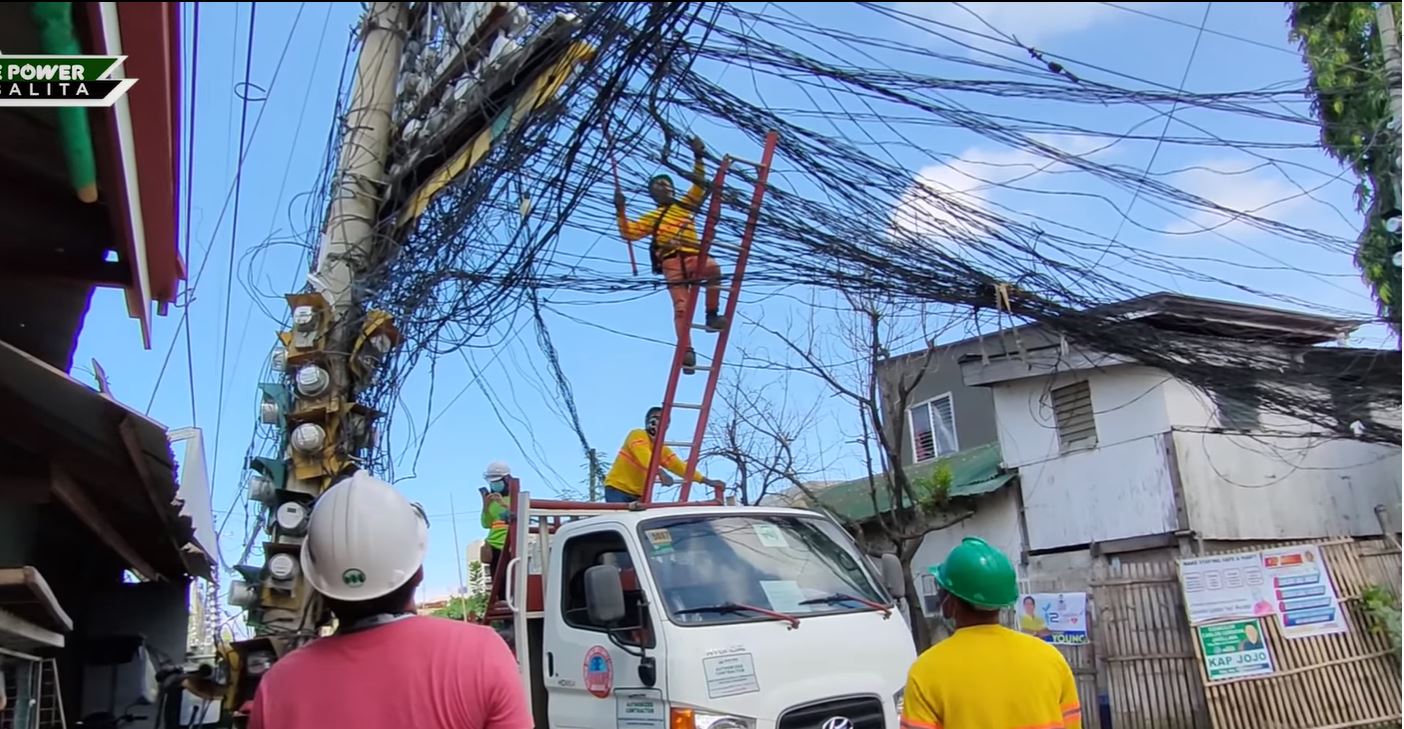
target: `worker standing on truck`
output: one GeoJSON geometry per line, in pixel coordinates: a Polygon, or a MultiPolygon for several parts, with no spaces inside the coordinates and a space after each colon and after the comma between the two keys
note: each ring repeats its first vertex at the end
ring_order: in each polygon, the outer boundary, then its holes
{"type": "Polygon", "coordinates": [[[714,258],[701,258],[700,241],[694,220],[705,197],[705,146],[699,136],[691,139],[694,161],[691,187],[681,200],[676,199],[672,178],[666,174],[655,175],[649,182],[649,192],[658,207],[634,222],[628,219],[625,199],[616,179],[615,202],[619,232],[628,244],[652,235],[650,255],[654,274],[664,274],[672,301],[677,342],[685,348],[683,364],[684,373],[695,373],[696,354],[690,345],[690,323],[686,310],[692,285],[706,284],[705,307],[705,329],[710,332],[719,332],[726,327],[727,321],[720,313],[720,288],[721,270],[714,258]]]}
{"type": "Polygon", "coordinates": [[[495,461],[486,467],[483,476],[488,486],[479,489],[483,500],[480,521],[482,527],[488,530],[484,545],[489,549],[487,563],[489,575],[496,575],[496,566],[507,541],[511,507],[507,481],[511,474],[509,465],[501,461],[495,461]]]}
{"type": "Polygon", "coordinates": [[[924,652],[911,667],[905,691],[901,723],[903,729],[986,729],[990,727],[1037,727],[1081,729],[1081,710],[1073,674],[1057,648],[1036,638],[1001,626],[1000,611],[1015,604],[1019,594],[1014,568],[1005,555],[979,538],[967,537],[951,551],[944,562],[931,570],[939,588],[938,599],[942,617],[955,628],[952,635],[924,652]]]}
{"type": "Polygon", "coordinates": [[[533,722],[512,653],[489,627],[414,614],[414,591],[422,580],[428,525],[422,510],[405,499],[395,488],[361,470],[327,490],[315,503],[301,553],[301,571],[340,622],[335,635],[315,640],[283,656],[261,679],[250,710],[249,729],[293,729],[413,727],[417,729],[531,729],[533,722]]]}
{"type": "MultiPolygon", "coordinates": [[[[657,434],[663,410],[660,406],[648,409],[645,420],[645,428],[631,430],[606,476],[604,494],[606,503],[630,503],[640,500],[643,494],[647,468],[652,455],[653,439],[657,434]]],[[[681,477],[685,475],[686,465],[666,444],[662,451],[661,466],[681,477]]],[[[698,471],[693,478],[695,482],[706,484],[715,488],[725,486],[721,480],[708,479],[698,471]]],[[[673,479],[660,469],[659,474],[662,485],[672,485],[673,479]]]]}

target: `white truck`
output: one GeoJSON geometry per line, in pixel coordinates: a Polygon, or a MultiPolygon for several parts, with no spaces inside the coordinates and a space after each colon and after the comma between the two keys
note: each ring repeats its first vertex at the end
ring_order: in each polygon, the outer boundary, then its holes
{"type": "Polygon", "coordinates": [[[523,686],[530,692],[537,729],[897,729],[905,677],[916,653],[898,604],[903,592],[900,565],[889,555],[876,569],[839,525],[825,515],[799,509],[661,504],[624,509],[617,505],[532,502],[528,493],[517,492],[504,586],[523,686]]]}

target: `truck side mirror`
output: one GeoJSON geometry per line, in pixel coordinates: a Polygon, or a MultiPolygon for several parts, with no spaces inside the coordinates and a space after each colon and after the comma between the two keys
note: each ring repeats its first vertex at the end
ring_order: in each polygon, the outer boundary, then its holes
{"type": "Polygon", "coordinates": [[[895,600],[900,600],[906,597],[906,582],[903,568],[898,557],[890,553],[881,555],[881,572],[885,587],[895,600]]]}
{"type": "Polygon", "coordinates": [[[584,584],[586,606],[591,622],[597,625],[612,626],[621,621],[625,616],[624,596],[619,567],[611,565],[598,565],[586,569],[584,584]]]}

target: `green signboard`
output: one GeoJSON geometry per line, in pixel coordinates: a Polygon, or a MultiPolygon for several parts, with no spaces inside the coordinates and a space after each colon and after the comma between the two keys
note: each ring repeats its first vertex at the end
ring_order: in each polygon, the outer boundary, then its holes
{"type": "Polygon", "coordinates": [[[1253,619],[1197,626],[1197,631],[1205,662],[1209,681],[1215,681],[1269,675],[1274,671],[1260,621],[1253,619]]]}

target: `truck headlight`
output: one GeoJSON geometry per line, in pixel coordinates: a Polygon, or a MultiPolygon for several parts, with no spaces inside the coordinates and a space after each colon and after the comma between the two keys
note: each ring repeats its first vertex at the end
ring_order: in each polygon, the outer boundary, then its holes
{"type": "Polygon", "coordinates": [[[893,697],[893,701],[896,712],[900,718],[904,709],[904,699],[905,687],[904,687],[896,692],[893,697]]]}
{"type": "Polygon", "coordinates": [[[670,729],[754,729],[755,725],[754,719],[685,708],[673,708],[670,713],[670,729]]]}

